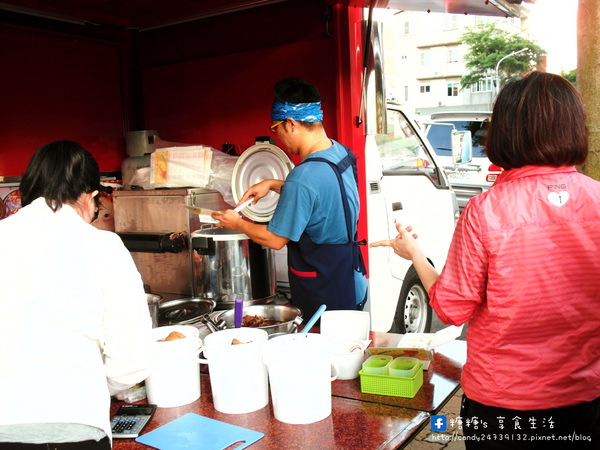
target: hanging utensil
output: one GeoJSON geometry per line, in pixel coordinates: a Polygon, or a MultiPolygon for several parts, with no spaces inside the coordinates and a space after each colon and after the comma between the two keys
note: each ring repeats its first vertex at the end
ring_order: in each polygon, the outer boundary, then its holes
{"type": "Polygon", "coordinates": [[[322,304],[315,313],[306,324],[305,327],[298,333],[308,333],[309,331],[319,318],[320,318],[322,314],[326,309],[326,304],[322,304]]]}

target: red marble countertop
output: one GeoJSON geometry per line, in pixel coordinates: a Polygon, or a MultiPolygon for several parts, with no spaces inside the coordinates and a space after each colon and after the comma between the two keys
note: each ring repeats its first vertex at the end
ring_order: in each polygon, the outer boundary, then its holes
{"type": "MultiPolygon", "coordinates": [[[[170,408],[158,408],[152,420],[144,430],[143,435],[188,413],[194,413],[217,420],[264,433],[264,437],[252,445],[252,449],[303,449],[308,448],[331,449],[350,448],[373,449],[395,449],[410,439],[419,429],[460,387],[461,368],[466,358],[466,342],[454,341],[435,348],[433,360],[424,375],[423,385],[414,398],[408,398],[360,393],[360,378],[352,380],[336,380],[332,382],[332,413],[328,418],[312,424],[294,425],[281,422],[274,418],[271,400],[264,408],[254,412],[243,414],[225,414],[214,410],[209,374],[204,373],[205,366],[201,364],[201,397],[188,405],[170,408]]],[[[371,347],[396,347],[402,335],[376,332],[371,332],[371,347]]],[[[150,448],[131,439],[114,439],[113,448],[118,450],[150,448]]],[[[122,402],[114,400],[111,406],[111,416],[115,414],[122,402]]]]}
{"type": "MultiPolygon", "coordinates": [[[[311,424],[295,425],[279,422],[274,416],[271,403],[258,411],[242,414],[227,414],[216,411],[213,406],[209,375],[201,373],[201,398],[187,405],[169,408],[157,408],[154,417],[142,433],[147,433],[188,413],[194,413],[217,420],[264,433],[264,437],[250,446],[254,449],[296,449],[317,448],[321,450],[346,448],[367,449],[394,449],[410,438],[429,417],[426,412],[336,397],[332,397],[332,413],[328,418],[311,424]]],[[[150,448],[137,442],[132,439],[114,439],[113,449],[118,450],[150,448]]],[[[122,402],[114,401],[111,407],[111,416],[115,414],[122,402]]]]}

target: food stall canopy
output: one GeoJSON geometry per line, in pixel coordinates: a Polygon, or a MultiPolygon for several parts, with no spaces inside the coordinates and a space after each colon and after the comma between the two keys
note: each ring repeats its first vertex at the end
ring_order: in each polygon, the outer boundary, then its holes
{"type": "MultiPolygon", "coordinates": [[[[72,23],[105,24],[125,28],[136,28],[141,31],[175,24],[249,9],[272,4],[282,4],[299,0],[130,0],[126,1],[98,0],[46,0],[42,1],[26,0],[5,0],[0,3],[0,10],[8,11],[72,23]]],[[[352,7],[371,7],[401,10],[441,12],[464,14],[518,17],[522,1],[532,2],[536,0],[326,0],[331,4],[345,4],[352,7]]]]}
{"type": "MultiPolygon", "coordinates": [[[[520,6],[523,0],[352,0],[348,0],[343,3],[347,3],[351,6],[357,6],[393,9],[393,10],[416,11],[422,11],[442,13],[499,16],[518,17],[520,14],[520,6]]],[[[529,3],[533,3],[537,0],[524,0],[529,3]]]]}

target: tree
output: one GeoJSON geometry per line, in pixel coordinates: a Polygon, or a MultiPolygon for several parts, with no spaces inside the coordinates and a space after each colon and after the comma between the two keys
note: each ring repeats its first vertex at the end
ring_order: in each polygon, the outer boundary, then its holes
{"type": "Polygon", "coordinates": [[[543,57],[547,52],[532,41],[518,34],[512,34],[507,31],[498,28],[493,24],[474,27],[468,30],[462,37],[463,43],[469,47],[469,51],[465,56],[465,65],[469,73],[463,76],[460,81],[462,89],[467,88],[484,78],[494,77],[494,82],[499,82],[501,86],[507,79],[522,75],[529,72],[542,63],[543,57]],[[495,71],[497,65],[501,59],[512,53],[523,49],[528,49],[520,53],[504,59],[498,68],[498,80],[495,79],[496,75],[495,71]]]}
{"type": "Polygon", "coordinates": [[[568,72],[562,71],[561,71],[560,75],[566,79],[572,84],[576,87],[577,72],[576,68],[568,72]]]}
{"type": "Polygon", "coordinates": [[[600,0],[579,0],[578,7],[578,36],[577,40],[578,52],[577,86],[581,93],[586,110],[589,135],[589,152],[587,160],[582,168],[582,172],[596,180],[600,180],[600,110],[598,106],[600,102],[600,78],[598,74],[600,67],[600,21],[600,0]]]}

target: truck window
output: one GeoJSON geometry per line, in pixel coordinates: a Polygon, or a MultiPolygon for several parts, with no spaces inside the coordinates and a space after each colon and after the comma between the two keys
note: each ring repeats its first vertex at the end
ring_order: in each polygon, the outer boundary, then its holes
{"type": "MultiPolygon", "coordinates": [[[[457,131],[471,131],[472,139],[472,145],[473,157],[485,157],[485,142],[487,131],[488,121],[467,121],[443,120],[443,124],[453,124],[457,131]]],[[[441,125],[431,124],[427,132],[427,137],[437,155],[444,156],[451,156],[451,135],[452,127],[447,125],[441,125]]]]}
{"type": "Polygon", "coordinates": [[[435,165],[429,155],[418,134],[411,124],[399,110],[387,109],[387,121],[388,123],[387,134],[380,134],[375,137],[382,164],[382,170],[385,175],[415,175],[419,174],[427,176],[437,182],[437,174],[435,169],[435,165]]]}

